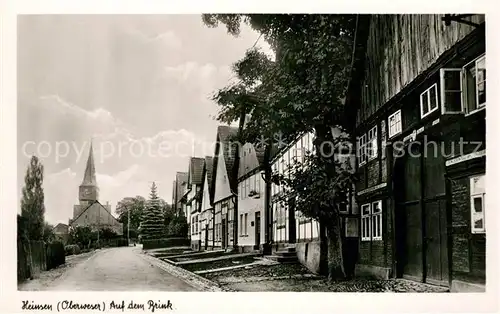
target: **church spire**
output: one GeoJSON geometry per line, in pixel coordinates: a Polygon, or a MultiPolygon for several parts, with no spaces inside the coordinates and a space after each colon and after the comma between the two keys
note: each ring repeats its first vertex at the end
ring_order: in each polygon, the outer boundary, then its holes
{"type": "Polygon", "coordinates": [[[95,168],[94,160],[93,155],[92,141],[91,139],[90,146],[89,154],[88,158],[85,171],[83,180],[82,185],[89,186],[97,186],[95,168]]]}

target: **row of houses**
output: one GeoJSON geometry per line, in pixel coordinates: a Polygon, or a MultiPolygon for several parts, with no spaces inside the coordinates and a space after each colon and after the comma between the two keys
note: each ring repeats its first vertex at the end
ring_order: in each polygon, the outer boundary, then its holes
{"type": "MultiPolygon", "coordinates": [[[[485,181],[486,166],[485,135],[486,76],[484,15],[362,15],[358,16],[352,72],[345,107],[351,136],[356,145],[354,168],[359,177],[351,201],[342,214],[344,245],[348,261],[354,265],[356,274],[368,274],[384,278],[399,277],[449,287],[453,290],[484,291],[486,278],[485,181]]],[[[237,150],[223,149],[238,129],[219,125],[217,132],[214,157],[191,158],[188,173],[178,173],[174,182],[174,203],[186,216],[190,224],[193,249],[227,248],[264,251],[269,243],[275,252],[280,246],[293,245],[300,261],[314,271],[319,271],[321,251],[318,222],[303,216],[291,201],[287,206],[274,201],[283,188],[263,181],[263,151],[247,143],[237,150]],[[266,207],[266,196],[271,200],[266,207]]],[[[274,173],[282,173],[292,158],[302,158],[302,151],[312,149],[312,134],[304,134],[290,145],[272,153],[271,166],[274,173]]]]}

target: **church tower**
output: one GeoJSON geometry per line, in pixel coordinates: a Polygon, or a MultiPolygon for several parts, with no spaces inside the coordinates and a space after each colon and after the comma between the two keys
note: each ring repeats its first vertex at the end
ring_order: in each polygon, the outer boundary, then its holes
{"type": "Polygon", "coordinates": [[[99,195],[99,190],[97,184],[96,178],[95,165],[93,156],[93,152],[92,141],[90,147],[89,154],[82,183],[79,187],[79,197],[80,205],[84,206],[90,204],[90,203],[98,200],[99,195]]]}

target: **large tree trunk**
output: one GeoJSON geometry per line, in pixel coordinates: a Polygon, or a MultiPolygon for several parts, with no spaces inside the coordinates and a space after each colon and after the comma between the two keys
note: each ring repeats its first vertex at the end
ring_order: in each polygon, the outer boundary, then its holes
{"type": "Polygon", "coordinates": [[[331,281],[346,280],[346,275],[344,267],[343,253],[341,231],[340,221],[340,217],[337,215],[334,222],[326,225],[327,248],[328,264],[328,279],[331,281]]]}
{"type": "MultiPolygon", "coordinates": [[[[333,198],[333,203],[331,208],[322,208],[329,213],[325,215],[325,218],[320,221],[322,230],[324,228],[324,233],[321,240],[327,243],[322,245],[322,249],[326,250],[328,277],[330,281],[335,280],[344,280],[346,276],[344,268],[342,243],[341,232],[341,220],[339,213],[336,209],[336,202],[333,198]]],[[[327,145],[320,149],[322,147],[322,143],[327,142],[334,143],[333,135],[331,131],[331,128],[324,125],[319,125],[315,127],[317,139],[315,144],[317,153],[320,158],[325,159],[325,171],[329,178],[333,178],[337,175],[334,163],[328,162],[326,159],[334,158],[331,149],[333,149],[332,145],[327,145]]]]}

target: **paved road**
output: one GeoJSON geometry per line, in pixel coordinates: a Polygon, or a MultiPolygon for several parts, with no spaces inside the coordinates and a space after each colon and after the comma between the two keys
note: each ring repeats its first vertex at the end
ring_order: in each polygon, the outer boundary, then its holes
{"type": "Polygon", "coordinates": [[[111,291],[195,291],[196,289],[192,287],[182,280],[157,267],[152,265],[140,256],[142,250],[138,247],[123,247],[119,248],[111,248],[98,251],[89,258],[81,262],[69,269],[60,277],[50,284],[47,290],[62,290],[73,291],[77,290],[96,291],[110,290],[111,291]]]}

